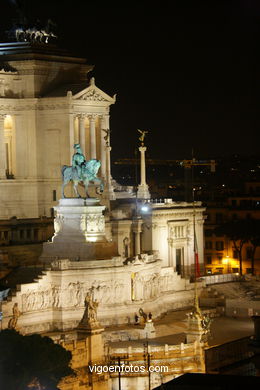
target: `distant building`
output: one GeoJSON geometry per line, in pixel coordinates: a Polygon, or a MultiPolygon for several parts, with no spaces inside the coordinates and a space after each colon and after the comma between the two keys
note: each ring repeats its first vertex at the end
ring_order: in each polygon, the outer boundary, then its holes
{"type": "MultiPolygon", "coordinates": [[[[207,274],[239,273],[239,263],[238,254],[231,240],[225,236],[218,236],[214,233],[214,229],[218,226],[226,222],[234,220],[251,218],[260,219],[260,182],[246,182],[244,192],[240,192],[232,195],[227,193],[227,195],[218,200],[208,200],[205,202],[207,207],[206,212],[206,217],[204,229],[205,239],[205,269],[207,274]]],[[[252,245],[247,241],[243,246],[242,252],[243,266],[243,273],[251,274],[251,257],[252,245]]],[[[260,275],[260,247],[257,247],[255,255],[255,273],[260,275]]]]}

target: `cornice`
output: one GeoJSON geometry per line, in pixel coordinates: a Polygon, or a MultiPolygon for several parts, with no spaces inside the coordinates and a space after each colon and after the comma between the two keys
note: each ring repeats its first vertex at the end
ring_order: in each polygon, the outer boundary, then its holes
{"type": "Polygon", "coordinates": [[[0,113],[4,115],[4,114],[8,114],[13,111],[15,112],[19,111],[33,110],[37,110],[41,111],[46,110],[51,110],[64,109],[72,111],[74,115],[87,115],[85,116],[93,115],[100,116],[109,115],[109,105],[97,106],[93,113],[93,106],[87,101],[83,101],[83,104],[78,104],[78,102],[69,100],[67,97],[57,98],[14,98],[13,99],[0,97],[0,113]]]}

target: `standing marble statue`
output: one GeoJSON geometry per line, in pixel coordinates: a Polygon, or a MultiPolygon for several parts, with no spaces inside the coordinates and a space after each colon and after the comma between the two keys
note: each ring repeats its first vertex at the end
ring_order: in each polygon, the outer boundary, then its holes
{"type": "Polygon", "coordinates": [[[13,307],[13,315],[11,319],[9,320],[8,327],[10,329],[17,329],[17,323],[18,319],[21,314],[21,313],[18,308],[18,303],[15,303],[13,307]]]}
{"type": "Polygon", "coordinates": [[[87,315],[88,321],[94,323],[92,322],[97,322],[97,308],[99,304],[98,303],[96,300],[93,300],[92,295],[89,293],[88,292],[85,298],[85,306],[87,309],[87,315]]]}
{"type": "Polygon", "coordinates": [[[92,293],[88,292],[85,298],[85,310],[82,318],[79,324],[78,328],[88,328],[86,329],[96,328],[100,327],[100,326],[97,319],[97,309],[99,304],[97,300],[93,300],[92,293]]]}

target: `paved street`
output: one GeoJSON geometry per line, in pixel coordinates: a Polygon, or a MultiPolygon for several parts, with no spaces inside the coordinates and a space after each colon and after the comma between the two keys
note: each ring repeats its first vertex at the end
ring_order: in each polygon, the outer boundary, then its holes
{"type": "MultiPolygon", "coordinates": [[[[253,321],[249,318],[239,318],[217,317],[213,319],[211,327],[211,334],[209,338],[209,345],[211,346],[223,343],[247,336],[253,335],[254,329],[253,321]]],[[[180,311],[174,311],[169,313],[160,319],[155,321],[154,322],[157,337],[149,340],[149,344],[178,344],[185,341],[185,333],[187,326],[187,314],[190,310],[182,310],[180,311]]],[[[145,340],[137,340],[133,341],[123,342],[124,346],[131,345],[136,345],[143,344],[145,340]]],[[[120,327],[121,330],[134,327],[134,325],[130,325],[129,327],[120,327]]],[[[111,345],[116,346],[121,345],[121,342],[115,342],[111,345]]]]}

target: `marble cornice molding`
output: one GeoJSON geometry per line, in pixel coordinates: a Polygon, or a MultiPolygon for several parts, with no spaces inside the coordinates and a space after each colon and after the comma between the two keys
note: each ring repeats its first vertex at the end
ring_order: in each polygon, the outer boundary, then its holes
{"type": "MultiPolygon", "coordinates": [[[[185,216],[186,220],[188,218],[193,218],[193,213],[191,210],[182,212],[178,212],[166,210],[163,211],[157,212],[154,212],[153,210],[153,219],[168,218],[184,218],[185,216]]],[[[198,217],[202,212],[201,210],[196,212],[196,220],[198,217]]],[[[174,222],[174,221],[175,220],[171,221],[174,222]]],[[[170,222],[169,220],[168,222],[170,222]]]]}
{"type": "Polygon", "coordinates": [[[28,104],[20,105],[6,104],[0,105],[0,112],[7,115],[11,112],[17,112],[35,110],[43,111],[44,110],[52,110],[63,109],[67,109],[69,108],[67,104],[52,104],[40,105],[40,106],[37,103],[33,104],[28,104]]]}
{"type": "MultiPolygon", "coordinates": [[[[153,213],[153,219],[157,219],[159,220],[161,218],[173,218],[192,217],[193,215],[193,213],[191,212],[185,212],[181,213],[179,212],[177,213],[173,212],[169,212],[168,210],[165,212],[159,212],[153,213]]],[[[175,220],[171,221],[174,222],[174,221],[175,220]]]]}
{"type": "Polygon", "coordinates": [[[67,110],[71,108],[69,104],[67,102],[64,102],[60,103],[47,103],[43,104],[41,103],[36,106],[36,109],[41,111],[46,110],[50,110],[65,109],[67,110]]]}
{"type": "Polygon", "coordinates": [[[55,98],[56,101],[52,101],[55,99],[43,98],[17,98],[9,99],[11,98],[0,97],[0,110],[8,113],[11,111],[36,110],[47,110],[66,109],[72,111],[74,115],[78,115],[82,114],[88,116],[88,117],[93,116],[102,118],[109,117],[109,107],[95,107],[99,110],[96,112],[90,112],[89,105],[85,105],[80,107],[69,99],[67,97],[55,98]],[[86,111],[82,108],[85,107],[86,111]]]}
{"type": "Polygon", "coordinates": [[[35,110],[38,102],[38,98],[29,98],[21,99],[16,98],[12,99],[8,98],[0,98],[0,112],[2,111],[3,114],[9,114],[11,110],[12,111],[35,110]]]}
{"type": "Polygon", "coordinates": [[[73,113],[72,114],[78,117],[82,116],[89,119],[93,116],[94,116],[96,120],[96,118],[103,119],[109,118],[109,114],[106,112],[89,112],[89,110],[84,111],[82,110],[75,110],[71,112],[73,113]]]}

